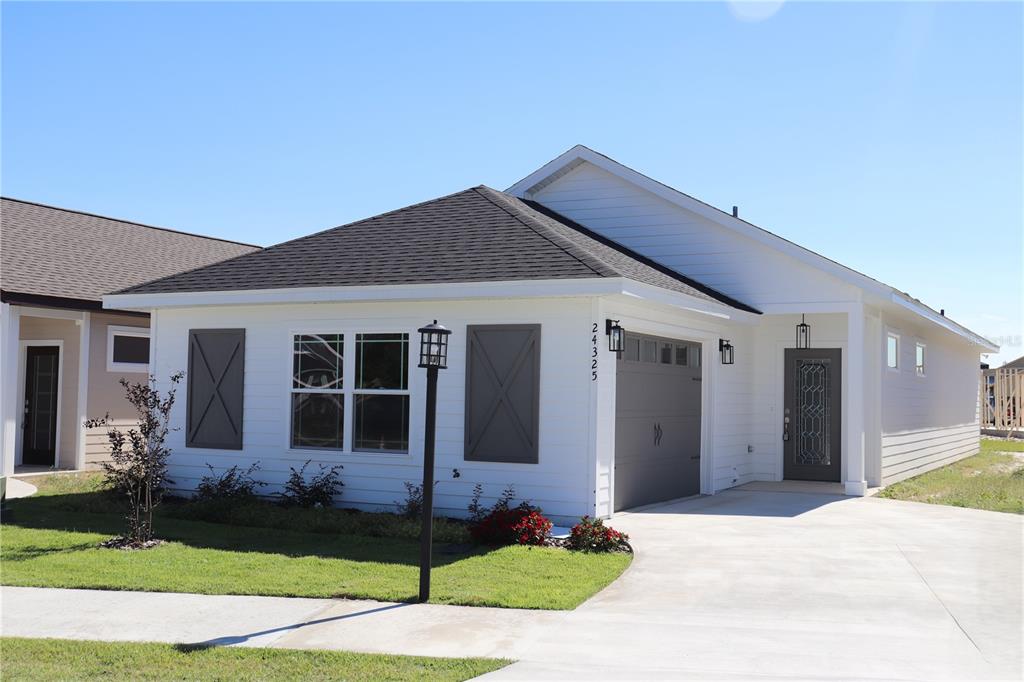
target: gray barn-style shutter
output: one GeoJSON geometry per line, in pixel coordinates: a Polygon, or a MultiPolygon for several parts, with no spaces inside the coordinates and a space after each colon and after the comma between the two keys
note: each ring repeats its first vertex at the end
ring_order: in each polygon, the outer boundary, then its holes
{"type": "Polygon", "coordinates": [[[516,463],[538,463],[540,356],[540,325],[469,325],[467,329],[467,355],[465,422],[465,460],[516,463]]]}
{"type": "Polygon", "coordinates": [[[196,329],[189,331],[189,351],[187,375],[187,400],[186,447],[229,449],[242,449],[245,329],[196,329]]]}

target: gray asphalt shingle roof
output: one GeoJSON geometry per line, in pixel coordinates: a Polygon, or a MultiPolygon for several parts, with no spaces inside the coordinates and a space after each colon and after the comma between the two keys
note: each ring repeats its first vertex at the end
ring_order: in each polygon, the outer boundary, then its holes
{"type": "Polygon", "coordinates": [[[0,289],[6,294],[25,294],[100,302],[104,294],[179,272],[196,268],[239,255],[258,251],[259,247],[108,218],[4,197],[0,203],[0,289]]]}
{"type": "Polygon", "coordinates": [[[125,289],[120,292],[133,294],[317,287],[623,277],[752,312],[756,310],[599,236],[541,206],[484,186],[480,186],[310,235],[215,264],[125,289]]]}

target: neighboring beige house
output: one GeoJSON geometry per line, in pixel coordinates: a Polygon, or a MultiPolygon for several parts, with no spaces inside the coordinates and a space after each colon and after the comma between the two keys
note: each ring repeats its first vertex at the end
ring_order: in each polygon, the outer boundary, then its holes
{"type": "Polygon", "coordinates": [[[3,197],[0,212],[0,407],[2,434],[2,475],[18,471],[92,468],[110,454],[103,429],[85,430],[84,419],[109,414],[114,423],[129,424],[134,416],[118,382],[121,377],[144,382],[148,374],[150,325],[149,314],[103,309],[101,299],[105,293],[256,251],[259,247],[134,223],[3,197]]]}

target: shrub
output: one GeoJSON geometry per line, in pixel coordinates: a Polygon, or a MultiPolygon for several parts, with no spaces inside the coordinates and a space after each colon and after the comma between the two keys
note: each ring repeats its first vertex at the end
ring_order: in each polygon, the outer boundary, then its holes
{"type": "Polygon", "coordinates": [[[201,479],[194,496],[195,500],[202,501],[222,499],[237,500],[251,499],[256,496],[256,488],[266,486],[264,482],[255,480],[251,475],[260,469],[259,463],[257,461],[244,471],[237,465],[231,467],[218,476],[211,464],[206,464],[211,473],[201,479]]]}
{"type": "MultiPolygon", "coordinates": [[[[112,450],[110,462],[101,462],[106,481],[128,505],[128,512],[125,518],[127,527],[124,535],[109,542],[104,546],[138,548],[151,546],[156,543],[153,533],[153,511],[161,502],[166,485],[174,482],[167,479],[167,461],[170,451],[164,444],[169,430],[169,416],[175,400],[175,387],[185,375],[180,372],[169,377],[171,387],[164,397],[154,386],[155,380],[151,377],[146,384],[129,382],[123,378],[118,382],[124,388],[127,401],[134,407],[138,417],[138,427],[123,431],[112,427],[106,432],[112,450]]],[[[86,420],[85,427],[90,428],[110,425],[109,414],[103,418],[86,420]]]]}
{"type": "Polygon", "coordinates": [[[572,528],[570,536],[566,542],[566,547],[573,550],[588,552],[602,552],[629,551],[628,535],[605,525],[602,519],[585,516],[572,528]]]}
{"type": "MultiPolygon", "coordinates": [[[[423,503],[423,485],[409,482],[404,483],[407,493],[404,501],[395,501],[399,515],[406,518],[413,519],[420,517],[422,513],[423,503]]],[[[434,481],[435,488],[439,481],[434,481]]]]}
{"type": "Polygon", "coordinates": [[[470,535],[477,543],[493,545],[525,544],[542,545],[547,543],[551,522],[543,516],[540,509],[531,505],[528,501],[523,501],[516,507],[511,506],[516,493],[512,486],[507,486],[491,508],[481,505],[482,487],[477,483],[469,508],[470,516],[470,535]]]}
{"type": "Polygon", "coordinates": [[[291,473],[281,496],[281,503],[285,506],[309,508],[314,507],[332,507],[334,497],[338,495],[344,485],[340,478],[340,472],[343,468],[342,464],[329,467],[319,465],[320,471],[307,482],[306,477],[306,470],[312,460],[307,460],[299,470],[290,467],[291,473]]]}
{"type": "Polygon", "coordinates": [[[526,545],[542,546],[547,545],[553,523],[538,511],[530,511],[511,527],[517,544],[526,545]]]}

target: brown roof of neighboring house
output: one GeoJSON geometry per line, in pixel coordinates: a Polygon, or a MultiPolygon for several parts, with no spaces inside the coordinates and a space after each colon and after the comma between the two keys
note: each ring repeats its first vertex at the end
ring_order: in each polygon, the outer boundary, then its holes
{"type": "Polygon", "coordinates": [[[106,293],[259,250],[258,246],[197,235],[9,198],[2,198],[0,205],[0,287],[4,300],[17,300],[21,297],[41,297],[98,303],[106,293]]]}
{"type": "Polygon", "coordinates": [[[132,294],[316,287],[622,277],[756,313],[753,308],[605,238],[533,202],[532,203],[482,185],[270,247],[208,266],[128,288],[119,293],[132,294]]]}

